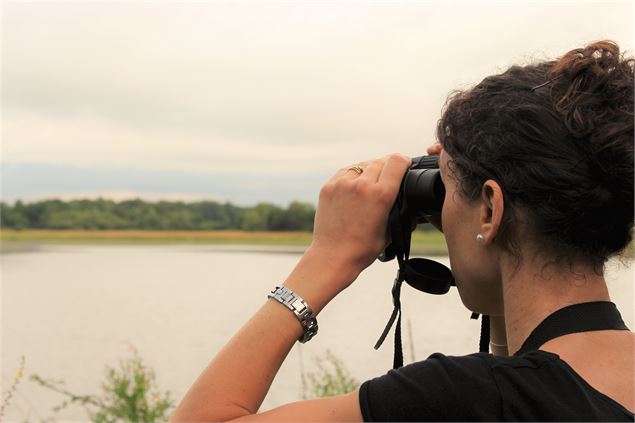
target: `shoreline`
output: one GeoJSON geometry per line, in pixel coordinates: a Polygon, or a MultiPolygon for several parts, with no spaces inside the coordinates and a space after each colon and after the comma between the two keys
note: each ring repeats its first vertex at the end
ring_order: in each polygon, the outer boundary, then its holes
{"type": "MultiPolygon", "coordinates": [[[[215,251],[232,252],[253,252],[302,254],[312,239],[312,232],[253,232],[232,230],[228,231],[150,231],[132,230],[128,231],[90,230],[1,230],[0,234],[0,254],[4,254],[37,251],[48,245],[129,246],[147,246],[192,245],[209,247],[215,251]]],[[[441,232],[413,232],[411,255],[444,256],[448,254],[445,241],[441,232]]]]}

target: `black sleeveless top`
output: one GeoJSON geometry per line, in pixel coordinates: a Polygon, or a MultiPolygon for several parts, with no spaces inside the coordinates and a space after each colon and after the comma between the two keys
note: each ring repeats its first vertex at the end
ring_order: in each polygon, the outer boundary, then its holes
{"type": "MultiPolygon", "coordinates": [[[[547,341],[568,333],[607,329],[627,330],[614,304],[605,301],[573,305],[557,311],[542,322],[532,333],[513,357],[499,357],[484,353],[456,357],[435,353],[425,360],[389,372],[385,375],[365,382],[360,389],[359,399],[364,421],[635,421],[634,413],[592,387],[556,354],[537,349],[547,341]]],[[[635,377],[626,373],[624,377],[635,377]]]]}

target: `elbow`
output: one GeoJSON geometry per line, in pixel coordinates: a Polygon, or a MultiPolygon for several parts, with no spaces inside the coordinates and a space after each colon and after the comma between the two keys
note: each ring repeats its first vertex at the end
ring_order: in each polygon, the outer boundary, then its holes
{"type": "Polygon", "coordinates": [[[254,414],[256,413],[239,404],[230,403],[228,404],[213,406],[202,409],[199,408],[187,410],[182,407],[178,407],[169,419],[169,423],[183,423],[206,422],[227,422],[242,417],[254,414]]]}

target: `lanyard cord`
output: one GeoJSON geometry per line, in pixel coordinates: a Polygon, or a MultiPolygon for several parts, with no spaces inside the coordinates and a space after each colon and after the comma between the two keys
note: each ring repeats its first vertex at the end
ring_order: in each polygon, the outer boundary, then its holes
{"type": "MultiPolygon", "coordinates": [[[[393,368],[396,369],[403,366],[403,353],[401,335],[401,304],[400,300],[401,286],[404,281],[413,288],[424,292],[438,295],[447,293],[449,289],[454,283],[453,275],[449,269],[440,263],[421,258],[409,259],[411,240],[411,230],[409,226],[404,232],[403,228],[411,224],[399,211],[406,207],[405,198],[400,202],[396,203],[389,217],[389,224],[393,237],[392,241],[399,266],[392,288],[393,310],[386,325],[373,349],[378,349],[383,343],[395,321],[394,349],[393,368]]],[[[489,316],[483,316],[481,323],[481,332],[479,346],[481,352],[489,352],[489,316]]],[[[473,313],[471,318],[476,319],[480,315],[473,313]]]]}
{"type": "Polygon", "coordinates": [[[623,321],[621,315],[614,303],[606,301],[598,301],[574,304],[560,309],[550,315],[541,322],[531,333],[520,348],[514,355],[520,355],[530,351],[539,349],[543,344],[550,340],[567,334],[601,330],[630,330],[623,321]]]}
{"type": "Polygon", "coordinates": [[[399,210],[404,204],[396,204],[389,216],[389,222],[394,239],[392,241],[395,249],[399,267],[392,288],[393,310],[385,327],[374,347],[376,351],[383,343],[397,317],[397,323],[395,328],[393,368],[396,369],[403,366],[403,356],[401,336],[401,307],[400,298],[401,286],[406,276],[404,271],[405,263],[408,259],[409,255],[411,236],[411,232],[408,230],[406,235],[402,229],[402,222],[399,210]]]}

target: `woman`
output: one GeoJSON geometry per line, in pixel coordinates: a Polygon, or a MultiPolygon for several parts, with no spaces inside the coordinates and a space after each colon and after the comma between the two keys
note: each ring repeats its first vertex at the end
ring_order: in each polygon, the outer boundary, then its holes
{"type": "Polygon", "coordinates": [[[509,69],[502,74],[489,77],[470,90],[452,95],[437,128],[439,144],[428,149],[428,154],[440,154],[440,172],[447,191],[442,212],[442,225],[458,290],[467,309],[490,316],[493,355],[481,353],[462,357],[446,357],[440,353],[362,384],[360,389],[347,395],[293,403],[257,415],[258,409],[279,367],[296,340],[310,338],[315,330],[313,317],[375,260],[386,244],[387,217],[411,159],[397,154],[340,169],[321,189],[312,243],[283,285],[301,298],[294,303],[296,314],[278,302],[284,293],[280,288],[210,363],[175,411],[173,421],[252,421],[543,420],[633,420],[635,335],[624,326],[608,294],[602,270],[607,260],[625,250],[633,235],[633,60],[622,57],[616,44],[604,40],[570,52],[558,60],[509,69]]]}

